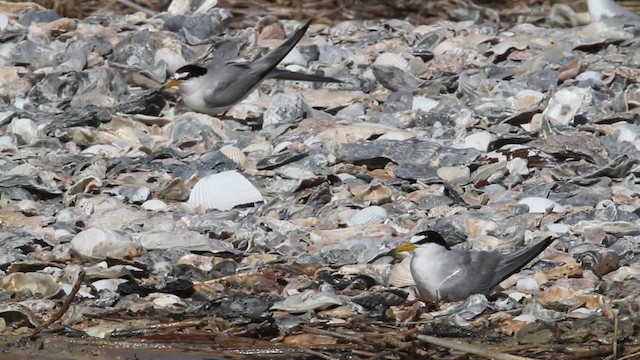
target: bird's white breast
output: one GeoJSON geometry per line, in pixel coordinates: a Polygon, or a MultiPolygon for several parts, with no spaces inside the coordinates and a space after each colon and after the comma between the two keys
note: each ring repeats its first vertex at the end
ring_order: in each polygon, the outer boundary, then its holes
{"type": "Polygon", "coordinates": [[[440,291],[449,274],[456,271],[456,264],[449,264],[447,259],[449,251],[440,245],[432,244],[427,244],[417,248],[413,252],[413,257],[411,263],[411,271],[415,282],[419,292],[423,297],[428,297],[436,301],[440,300],[441,296],[440,291]]]}

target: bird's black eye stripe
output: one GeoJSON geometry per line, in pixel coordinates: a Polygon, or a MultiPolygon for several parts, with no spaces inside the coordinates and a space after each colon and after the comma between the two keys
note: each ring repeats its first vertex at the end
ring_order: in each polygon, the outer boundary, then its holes
{"type": "Polygon", "coordinates": [[[203,67],[195,65],[185,65],[178,69],[175,73],[175,78],[182,80],[205,75],[207,73],[207,69],[203,67]]]}
{"type": "Polygon", "coordinates": [[[423,243],[430,242],[438,244],[446,248],[446,249],[450,249],[450,248],[444,239],[438,232],[430,230],[426,230],[428,231],[423,231],[416,234],[415,236],[423,236],[424,238],[425,239],[421,240],[417,242],[421,244],[423,243]]]}

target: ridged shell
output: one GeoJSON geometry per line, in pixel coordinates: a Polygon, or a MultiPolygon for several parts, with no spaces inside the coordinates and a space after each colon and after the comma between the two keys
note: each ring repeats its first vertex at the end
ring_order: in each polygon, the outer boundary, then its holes
{"type": "Polygon", "coordinates": [[[226,171],[220,173],[209,175],[199,180],[191,191],[188,201],[188,205],[194,208],[201,206],[207,209],[230,210],[236,206],[254,203],[263,201],[263,198],[257,188],[242,175],[235,171],[226,171]]]}
{"type": "Polygon", "coordinates": [[[389,285],[397,287],[414,286],[415,284],[413,277],[410,270],[410,264],[412,256],[408,256],[399,263],[394,266],[391,271],[389,278],[389,285]]]}
{"type": "Polygon", "coordinates": [[[407,71],[409,68],[409,64],[400,54],[387,52],[388,53],[383,53],[379,55],[376,59],[373,64],[378,65],[387,66],[391,66],[396,67],[402,70],[407,71]]]}
{"type": "Polygon", "coordinates": [[[232,145],[225,145],[219,149],[222,154],[223,154],[230,159],[240,166],[244,166],[247,160],[247,157],[242,150],[232,145]]]}
{"type": "Polygon", "coordinates": [[[373,223],[380,223],[384,222],[387,218],[388,214],[386,210],[379,206],[370,206],[356,212],[346,223],[350,226],[373,223]]]}

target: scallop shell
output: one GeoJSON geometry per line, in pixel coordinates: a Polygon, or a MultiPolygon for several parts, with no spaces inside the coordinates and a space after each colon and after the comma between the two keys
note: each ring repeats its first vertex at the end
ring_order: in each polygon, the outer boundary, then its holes
{"type": "Polygon", "coordinates": [[[232,145],[225,145],[219,149],[220,152],[240,166],[244,166],[247,160],[247,157],[242,150],[232,145]]]}
{"type": "Polygon", "coordinates": [[[387,219],[388,215],[387,211],[383,208],[379,206],[370,206],[360,210],[351,216],[351,218],[346,222],[350,226],[374,223],[382,223],[387,219]]]}
{"type": "Polygon", "coordinates": [[[207,209],[229,210],[237,206],[259,202],[264,200],[257,188],[242,175],[236,171],[227,171],[210,175],[199,180],[191,191],[187,204],[194,208],[201,206],[207,209]]]}
{"type": "Polygon", "coordinates": [[[399,263],[394,266],[391,271],[389,278],[389,285],[397,287],[414,286],[415,282],[411,273],[410,268],[410,263],[413,256],[407,256],[399,263]]]}
{"type": "Polygon", "coordinates": [[[409,62],[403,58],[400,54],[387,52],[388,53],[383,53],[378,56],[372,65],[391,66],[396,67],[407,72],[409,68],[409,62]]]}

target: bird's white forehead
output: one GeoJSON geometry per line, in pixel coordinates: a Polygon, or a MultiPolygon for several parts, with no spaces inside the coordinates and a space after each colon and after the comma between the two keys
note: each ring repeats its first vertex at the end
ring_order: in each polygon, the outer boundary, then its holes
{"type": "Polygon", "coordinates": [[[189,77],[190,75],[190,73],[185,71],[186,72],[183,72],[175,73],[173,77],[174,79],[179,80],[185,79],[189,77]]]}

